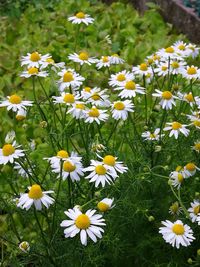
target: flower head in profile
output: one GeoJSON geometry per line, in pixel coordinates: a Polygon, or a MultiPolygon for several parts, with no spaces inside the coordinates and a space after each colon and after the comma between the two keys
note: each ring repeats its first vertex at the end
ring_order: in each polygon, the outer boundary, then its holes
{"type": "Polygon", "coordinates": [[[200,170],[200,168],[199,168],[192,162],[187,163],[184,167],[183,174],[185,178],[187,178],[195,175],[195,174],[197,170],[200,170]]]}
{"type": "Polygon", "coordinates": [[[123,64],[125,62],[124,59],[122,59],[119,55],[115,53],[116,54],[112,54],[110,57],[110,63],[113,65],[123,64]]]}
{"type": "Polygon", "coordinates": [[[188,66],[181,71],[181,73],[183,77],[190,80],[193,79],[195,80],[200,78],[200,68],[199,70],[197,66],[196,68],[193,64],[192,66],[188,66]]]}
{"type": "Polygon", "coordinates": [[[172,203],[169,209],[169,213],[172,215],[178,215],[183,212],[181,211],[184,210],[180,207],[178,202],[177,201],[173,203],[172,203]]]}
{"type": "Polygon", "coordinates": [[[110,61],[110,57],[108,56],[102,56],[98,61],[97,59],[97,64],[96,65],[97,69],[100,69],[104,67],[110,67],[111,63],[110,61]]]}
{"type": "Polygon", "coordinates": [[[48,73],[47,72],[35,67],[31,67],[29,68],[25,71],[22,72],[20,76],[21,77],[29,78],[33,76],[34,78],[34,76],[43,77],[47,77],[48,75],[48,73]]]}
{"type": "Polygon", "coordinates": [[[136,96],[136,94],[145,94],[145,88],[141,87],[138,83],[137,85],[133,80],[129,80],[131,81],[127,81],[123,86],[116,87],[115,90],[120,90],[121,92],[119,93],[119,97],[124,98],[132,98],[136,96]]]}
{"type": "Polygon", "coordinates": [[[97,62],[97,59],[93,57],[90,57],[88,53],[86,52],[82,52],[78,54],[77,53],[71,54],[67,57],[71,60],[76,63],[79,63],[81,65],[85,64],[89,65],[93,64],[97,62]]]}
{"type": "Polygon", "coordinates": [[[152,69],[151,68],[148,64],[149,63],[144,62],[142,63],[141,64],[137,66],[132,68],[132,70],[135,76],[135,74],[136,74],[140,76],[146,76],[150,73],[152,73],[152,69]]]}
{"type": "Polygon", "coordinates": [[[167,110],[172,109],[173,105],[176,106],[176,104],[174,100],[178,97],[174,96],[173,95],[170,91],[163,91],[163,92],[157,89],[156,88],[156,93],[153,93],[152,95],[161,99],[159,104],[163,107],[162,108],[167,110]]]}
{"type": "Polygon", "coordinates": [[[2,148],[0,150],[0,164],[4,164],[4,165],[8,163],[8,162],[13,163],[15,159],[17,159],[24,156],[24,154],[23,150],[17,148],[21,147],[19,145],[18,147],[15,140],[12,144],[4,144],[2,148]]]}
{"type": "Polygon", "coordinates": [[[196,151],[198,153],[200,153],[200,140],[196,140],[198,141],[194,142],[194,146],[193,144],[192,149],[196,151]]]}
{"type": "Polygon", "coordinates": [[[50,193],[54,193],[54,191],[42,191],[42,190],[40,186],[41,185],[35,184],[30,187],[29,188],[29,192],[27,193],[21,194],[17,207],[23,208],[24,209],[29,210],[32,205],[34,205],[37,211],[38,210],[42,210],[42,206],[43,204],[46,208],[50,208],[49,207],[52,203],[53,205],[54,199],[47,195],[50,193]]]}
{"type": "Polygon", "coordinates": [[[62,221],[60,225],[61,227],[65,227],[64,234],[65,234],[65,238],[72,238],[78,234],[80,233],[80,238],[82,245],[86,246],[87,244],[87,237],[89,237],[92,241],[96,243],[97,242],[97,238],[102,238],[102,233],[105,231],[99,226],[105,226],[105,221],[102,216],[103,215],[95,214],[97,210],[88,210],[84,213],[83,213],[76,207],[74,207],[74,208],[64,212],[67,216],[70,219],[64,220],[62,221]]]}
{"type": "Polygon", "coordinates": [[[178,188],[178,190],[181,186],[184,180],[183,170],[181,166],[178,166],[175,171],[171,172],[169,176],[170,176],[170,180],[173,186],[178,188]]]}
{"type": "Polygon", "coordinates": [[[161,222],[165,226],[159,228],[159,233],[161,233],[165,241],[178,249],[180,248],[180,245],[187,247],[188,246],[192,243],[195,238],[193,235],[193,232],[191,228],[187,225],[185,223],[185,226],[181,220],[178,220],[173,223],[168,220],[164,221],[161,222]]]}
{"type": "Polygon", "coordinates": [[[94,19],[89,15],[84,13],[84,12],[81,11],[75,14],[75,15],[68,18],[68,21],[72,22],[72,24],[80,24],[82,23],[88,25],[93,23],[94,21],[94,19]]]}
{"type": "Polygon", "coordinates": [[[112,74],[109,80],[109,85],[113,87],[116,87],[123,86],[127,83],[126,82],[134,79],[134,77],[133,73],[129,72],[125,70],[122,71],[115,74],[112,74]]]}
{"type": "Polygon", "coordinates": [[[167,123],[167,126],[162,130],[166,131],[170,131],[169,137],[175,136],[174,137],[176,138],[174,139],[178,139],[179,134],[181,133],[186,137],[188,136],[190,131],[186,128],[188,126],[183,124],[182,124],[176,121],[175,121],[171,123],[167,123]]]}
{"type": "Polygon", "coordinates": [[[35,67],[35,68],[39,69],[42,64],[43,66],[43,64],[50,56],[49,54],[43,55],[42,55],[36,51],[32,53],[27,53],[27,55],[26,56],[22,56],[21,61],[21,66],[27,65],[26,66],[28,67],[26,68],[31,68],[35,67]]]}
{"type": "Polygon", "coordinates": [[[104,198],[104,199],[99,202],[98,202],[97,206],[98,210],[102,212],[106,212],[114,207],[114,205],[112,205],[114,200],[114,198],[110,199],[111,198],[104,198]]]}
{"type": "Polygon", "coordinates": [[[77,102],[80,98],[81,97],[77,94],[67,93],[63,92],[62,91],[61,96],[55,96],[51,97],[55,100],[53,100],[54,104],[64,104],[68,106],[71,106],[76,103],[76,100],[77,102]]]}
{"type": "Polygon", "coordinates": [[[117,161],[117,157],[116,157],[112,155],[108,154],[103,157],[101,157],[101,156],[97,154],[97,156],[101,159],[102,159],[103,164],[109,169],[114,172],[121,174],[127,172],[128,168],[129,167],[124,166],[123,162],[121,161],[117,161]]]}
{"type": "Polygon", "coordinates": [[[16,112],[23,109],[26,109],[26,107],[34,105],[31,103],[33,103],[32,101],[24,100],[22,100],[22,99],[19,95],[15,94],[12,95],[7,97],[7,100],[4,100],[1,104],[0,102],[0,107],[7,107],[8,112],[9,110],[13,110],[11,111],[16,112]]]}
{"type": "Polygon", "coordinates": [[[190,217],[192,221],[192,222],[196,222],[197,221],[197,217],[200,216],[200,204],[199,200],[195,200],[189,204],[192,206],[188,209],[188,210],[190,217]]]}
{"type": "Polygon", "coordinates": [[[156,128],[154,132],[153,133],[149,131],[146,131],[142,133],[142,138],[143,136],[144,140],[157,141],[164,136],[164,134],[160,134],[160,128],[156,128]]]}

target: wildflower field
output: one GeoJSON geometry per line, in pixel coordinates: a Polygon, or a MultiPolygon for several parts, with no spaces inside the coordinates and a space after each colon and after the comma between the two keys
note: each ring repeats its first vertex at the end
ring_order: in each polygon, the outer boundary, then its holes
{"type": "Polygon", "coordinates": [[[141,17],[127,1],[115,2],[110,5],[94,0],[31,1],[8,1],[2,5],[0,55],[0,202],[0,258],[1,266],[70,266],[92,266],[103,267],[110,266],[167,267],[200,266],[200,194],[199,190],[200,158],[200,104],[199,83],[200,79],[199,56],[199,47],[191,43],[182,35],[176,33],[171,25],[164,22],[155,5],[149,2],[149,9],[141,17]]]}

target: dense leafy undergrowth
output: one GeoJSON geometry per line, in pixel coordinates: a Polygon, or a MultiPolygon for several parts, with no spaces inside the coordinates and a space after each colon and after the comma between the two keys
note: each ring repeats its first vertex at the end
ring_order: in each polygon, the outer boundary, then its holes
{"type": "MultiPolygon", "coordinates": [[[[193,143],[199,144],[199,120],[198,113],[194,120],[186,116],[199,109],[198,89],[199,71],[194,80],[189,78],[196,69],[191,67],[189,77],[184,76],[188,70],[184,64],[178,73],[171,72],[171,65],[175,60],[179,63],[198,64],[198,57],[191,57],[189,53],[177,59],[166,59],[166,51],[160,51],[161,47],[168,47],[167,51],[171,52],[180,45],[170,46],[179,39],[185,41],[184,37],[174,34],[172,27],[164,22],[153,5],[141,18],[131,5],[116,2],[108,6],[98,1],[63,1],[38,3],[31,5],[20,6],[21,1],[4,10],[5,15],[0,22],[1,31],[0,54],[1,64],[0,91],[3,105],[6,95],[9,103],[20,104],[23,99],[33,101],[23,114],[17,117],[14,111],[1,107],[0,140],[2,148],[0,158],[1,165],[0,182],[1,213],[0,217],[1,253],[2,266],[149,266],[170,267],[186,266],[190,263],[199,267],[199,225],[190,221],[187,210],[193,199],[199,199],[198,187],[199,147],[193,143]],[[86,247],[83,237],[80,243],[80,237],[65,238],[60,223],[67,219],[64,212],[78,204],[84,214],[89,209],[97,209],[97,205],[103,198],[114,198],[113,207],[106,212],[99,211],[105,220],[103,236],[96,234],[99,238],[97,244],[89,240],[86,247]],[[86,168],[90,165],[90,160],[101,161],[96,154],[104,155],[112,155],[128,167],[128,171],[116,177],[111,166],[108,173],[114,183],[96,187],[86,179],[88,169],[78,182],[69,177],[63,182],[63,173],[75,165],[86,168]],[[159,232],[160,222],[167,219],[174,222],[179,219],[192,227],[196,239],[190,246],[178,248],[167,245],[159,232]],[[136,97],[128,97],[126,104],[131,108],[123,119],[114,115],[114,110],[123,111],[124,100],[110,83],[113,76],[122,71],[129,71],[129,87],[137,86],[136,97]],[[32,68],[27,74],[20,76],[23,70],[20,64],[20,58],[28,53],[34,63],[44,54],[50,53],[55,62],[65,62],[63,74],[59,68],[54,71],[50,64],[40,70],[32,68]],[[117,54],[126,62],[122,64],[112,64],[108,67],[99,69],[94,64],[88,65],[75,63],[67,57],[74,52],[83,52],[83,61],[91,57],[99,58],[117,54]],[[37,206],[22,210],[23,204],[17,206],[25,192],[28,200],[42,197],[41,191],[53,190],[51,197],[56,201],[47,209],[43,206],[42,211],[38,211],[37,206]],[[61,94],[63,82],[65,94],[82,95],[79,101],[87,107],[84,115],[78,119],[74,118],[70,110],[75,102],[65,100],[61,94]],[[66,19],[80,11],[90,14],[96,20],[88,26],[73,24],[66,19]],[[190,133],[183,129],[183,134],[179,132],[178,139],[169,136],[168,130],[164,130],[166,122],[176,122],[187,124],[190,133]],[[185,177],[186,170],[181,168],[177,171],[183,177],[178,180],[169,175],[178,165],[187,166],[188,162],[195,170],[195,176],[185,177]],[[159,97],[152,96],[157,88],[163,92],[166,100],[173,96],[176,102],[172,109],[163,107],[159,97]],[[56,160],[56,164],[50,164],[44,158],[55,156],[60,150],[67,150],[70,156],[71,163],[65,164],[68,160],[56,160]],[[14,155],[18,149],[23,150],[16,161],[26,174],[17,172],[12,162],[3,165],[8,155],[14,155]],[[161,52],[160,57],[167,65],[168,71],[161,68],[161,75],[157,69],[163,64],[157,57],[145,58],[158,50],[161,52]],[[77,86],[66,86],[78,73],[86,79],[77,86]],[[100,110],[108,114],[101,123],[85,123],[90,119],[98,118],[100,110]],[[25,252],[19,249],[19,244],[26,240],[30,246],[30,250],[25,252]],[[84,99],[89,91],[84,91],[84,87],[100,88],[84,99]],[[34,191],[26,188],[36,183],[42,187],[34,191]],[[131,68],[139,64],[138,70],[145,71],[142,75],[131,68]],[[77,159],[71,155],[73,150],[82,158],[77,159]],[[12,129],[16,135],[10,138],[6,137],[12,129]],[[46,78],[37,77],[41,70],[46,78]],[[160,128],[160,133],[152,134],[156,128],[160,128]],[[187,99],[178,93],[190,95],[187,99]],[[17,149],[14,138],[21,147],[17,149]],[[174,187],[174,180],[181,189],[174,187]],[[144,140],[144,134],[149,131],[146,136],[148,140],[144,140]],[[17,8],[17,17],[13,11],[17,8]],[[172,214],[168,214],[170,205],[172,214]],[[147,68],[150,73],[144,73],[147,68]],[[107,88],[100,96],[100,92],[107,88]],[[98,109],[91,109],[95,105],[98,109]]],[[[75,221],[75,226],[84,231],[88,226],[87,217],[75,221]]],[[[95,171],[102,174],[108,166],[104,163],[95,171]]],[[[180,129],[183,124],[174,124],[174,128],[180,129]]],[[[193,51],[188,45],[186,51],[193,51]]],[[[120,76],[121,82],[125,78],[120,76]]]]}

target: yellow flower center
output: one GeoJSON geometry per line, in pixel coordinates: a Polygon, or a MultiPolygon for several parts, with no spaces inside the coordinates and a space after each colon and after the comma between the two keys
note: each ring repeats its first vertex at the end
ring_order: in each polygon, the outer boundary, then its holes
{"type": "Polygon", "coordinates": [[[41,58],[39,54],[37,53],[39,52],[33,52],[30,56],[30,60],[34,62],[36,62],[40,60],[41,58]]]}
{"type": "Polygon", "coordinates": [[[148,68],[146,63],[142,63],[141,65],[140,63],[140,70],[145,71],[147,71],[148,68]]]}
{"type": "Polygon", "coordinates": [[[169,68],[167,66],[163,66],[161,67],[162,71],[165,71],[169,68]]]}
{"type": "Polygon", "coordinates": [[[21,248],[25,250],[25,251],[29,248],[29,244],[25,241],[20,244],[21,248]]]}
{"type": "Polygon", "coordinates": [[[38,73],[38,68],[34,67],[32,67],[28,69],[28,74],[33,75],[39,74],[38,73]]]}
{"type": "Polygon", "coordinates": [[[84,19],[85,18],[85,14],[82,12],[78,12],[76,15],[76,17],[80,19],[84,19]]]}
{"type": "Polygon", "coordinates": [[[79,109],[84,110],[85,109],[85,105],[81,103],[77,104],[76,105],[76,109],[79,109]]]}
{"type": "Polygon", "coordinates": [[[30,189],[28,194],[29,198],[34,199],[41,199],[43,195],[42,189],[41,189],[40,185],[36,184],[32,185],[30,189]]]}
{"type": "Polygon", "coordinates": [[[172,93],[169,91],[164,91],[162,94],[162,98],[166,100],[170,100],[172,97],[172,93]]]}
{"type": "Polygon", "coordinates": [[[20,104],[22,100],[20,96],[13,94],[15,95],[11,95],[9,99],[9,102],[13,104],[20,104]]]}
{"type": "Polygon", "coordinates": [[[57,157],[66,158],[70,157],[69,156],[68,152],[64,150],[61,150],[57,152],[57,157]]]}
{"type": "Polygon", "coordinates": [[[84,90],[86,92],[91,92],[91,88],[89,87],[85,87],[84,90]]]}
{"type": "Polygon", "coordinates": [[[199,120],[195,120],[194,122],[193,120],[193,124],[197,127],[200,127],[200,121],[199,120]]]}
{"type": "Polygon", "coordinates": [[[173,122],[172,124],[172,128],[173,130],[177,130],[181,128],[182,126],[182,124],[178,122],[173,122]]]}
{"type": "Polygon", "coordinates": [[[5,144],[2,149],[2,152],[4,156],[8,156],[13,154],[15,152],[15,148],[10,144],[5,144]]]}
{"type": "Polygon", "coordinates": [[[172,231],[177,235],[183,235],[185,231],[184,226],[181,224],[174,224],[172,228],[172,231]]]}
{"type": "Polygon", "coordinates": [[[116,162],[115,157],[112,156],[112,155],[108,155],[103,158],[103,163],[111,166],[114,166],[116,162]]]}
{"type": "Polygon", "coordinates": [[[125,106],[124,103],[120,102],[116,102],[114,105],[114,108],[117,110],[124,110],[125,106]]]}
{"type": "Polygon", "coordinates": [[[63,78],[63,82],[70,82],[74,80],[73,74],[72,73],[67,71],[67,72],[64,73],[63,78]]]}
{"type": "Polygon", "coordinates": [[[101,202],[100,201],[97,205],[98,209],[102,212],[105,212],[109,210],[109,205],[105,203],[101,202]]]}
{"type": "Polygon", "coordinates": [[[194,100],[192,93],[190,93],[184,96],[184,98],[189,102],[193,102],[194,100]]]}
{"type": "Polygon", "coordinates": [[[65,161],[63,165],[63,170],[66,172],[73,172],[76,168],[76,166],[70,162],[69,161],[65,161]]]}
{"type": "Polygon", "coordinates": [[[126,82],[125,87],[127,90],[135,90],[136,89],[136,85],[135,82],[131,81],[127,81],[129,82],[126,82]]]}
{"type": "Polygon", "coordinates": [[[82,229],[87,229],[90,225],[90,221],[89,217],[85,214],[80,214],[82,215],[79,215],[75,221],[75,224],[77,228],[82,229]]]}
{"type": "Polygon", "coordinates": [[[177,172],[181,171],[183,169],[182,166],[177,166],[176,169],[177,172]]]}
{"type": "Polygon", "coordinates": [[[106,168],[102,165],[97,165],[95,168],[95,172],[99,175],[105,175],[106,173],[106,168]]]}
{"type": "Polygon", "coordinates": [[[196,167],[194,163],[187,163],[189,164],[185,164],[187,165],[185,166],[187,170],[192,171],[193,171],[197,168],[196,167]]]}
{"type": "Polygon", "coordinates": [[[124,74],[119,74],[117,77],[117,81],[121,81],[119,82],[124,81],[126,80],[126,78],[124,74]]]}
{"type": "Polygon", "coordinates": [[[65,94],[63,99],[65,103],[70,103],[71,104],[75,102],[75,99],[73,94],[68,93],[66,94],[65,94]]]}
{"type": "Polygon", "coordinates": [[[25,119],[26,117],[27,116],[20,115],[16,115],[16,119],[17,121],[21,121],[25,119]]]}
{"type": "Polygon", "coordinates": [[[84,61],[88,60],[89,56],[88,53],[84,52],[81,52],[79,55],[79,59],[84,61]]]}
{"type": "Polygon", "coordinates": [[[174,69],[180,68],[179,67],[179,63],[175,61],[173,62],[171,63],[173,64],[171,64],[174,69]]]}
{"type": "Polygon", "coordinates": [[[101,99],[101,97],[97,94],[93,94],[91,97],[92,99],[96,101],[101,99]]]}
{"type": "Polygon", "coordinates": [[[150,139],[151,137],[152,139],[157,137],[156,136],[154,133],[151,133],[150,135],[150,139]]]}
{"type": "Polygon", "coordinates": [[[177,177],[179,182],[182,183],[184,179],[183,175],[180,173],[178,173],[177,177]]]}
{"type": "Polygon", "coordinates": [[[156,60],[160,60],[160,56],[159,56],[155,54],[153,57],[154,62],[156,60]]]}
{"type": "Polygon", "coordinates": [[[88,114],[90,117],[99,117],[100,113],[98,109],[95,107],[91,108],[91,109],[88,114]]]}
{"type": "Polygon", "coordinates": [[[195,149],[200,151],[200,143],[196,143],[194,147],[195,147],[195,149]]]}
{"type": "Polygon", "coordinates": [[[150,65],[154,62],[153,58],[149,58],[148,60],[148,64],[150,64],[150,65]]]}
{"type": "Polygon", "coordinates": [[[193,75],[197,73],[196,68],[194,67],[190,67],[187,69],[187,73],[190,75],[193,75]]]}
{"type": "Polygon", "coordinates": [[[193,211],[196,216],[199,212],[200,214],[200,205],[197,205],[197,206],[193,208],[193,211]]]}
{"type": "Polygon", "coordinates": [[[178,46],[178,49],[184,51],[186,49],[185,45],[182,44],[178,46]]]}
{"type": "Polygon", "coordinates": [[[51,58],[47,58],[46,61],[47,62],[50,64],[54,64],[56,62],[51,58]]]}
{"type": "Polygon", "coordinates": [[[108,56],[103,56],[102,58],[102,62],[105,63],[109,62],[108,56]]]}
{"type": "Polygon", "coordinates": [[[168,53],[174,53],[174,48],[173,47],[169,47],[165,49],[165,52],[168,53]]]}

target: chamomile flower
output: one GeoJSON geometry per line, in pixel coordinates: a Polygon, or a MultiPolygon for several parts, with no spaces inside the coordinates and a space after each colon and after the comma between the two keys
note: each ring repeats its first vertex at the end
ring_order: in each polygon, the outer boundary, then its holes
{"type": "Polygon", "coordinates": [[[184,176],[182,171],[174,171],[170,173],[170,179],[171,183],[173,186],[178,188],[178,190],[181,186],[184,180],[184,176]]]}
{"type": "Polygon", "coordinates": [[[80,96],[78,95],[73,94],[69,93],[65,93],[63,92],[62,91],[61,96],[55,96],[51,97],[55,100],[54,101],[53,100],[54,104],[66,104],[68,106],[72,106],[70,105],[75,104],[76,101],[80,99],[80,96]]]}
{"type": "Polygon", "coordinates": [[[69,153],[65,150],[62,149],[57,152],[57,155],[49,158],[43,158],[49,161],[53,168],[53,166],[55,166],[59,165],[61,161],[65,161],[69,159],[70,160],[74,162],[81,162],[82,158],[83,157],[80,157],[77,153],[73,152],[72,151],[70,156],[69,153]]]}
{"type": "Polygon", "coordinates": [[[159,233],[161,233],[165,241],[173,246],[179,249],[181,245],[186,247],[190,245],[190,243],[196,238],[193,236],[193,232],[191,228],[187,225],[186,224],[184,225],[181,220],[178,220],[173,223],[168,220],[164,221],[161,222],[165,226],[159,228],[159,233]]]}
{"type": "Polygon", "coordinates": [[[122,70],[124,71],[119,72],[116,74],[112,74],[110,79],[109,80],[109,85],[113,87],[115,87],[124,86],[127,81],[135,79],[134,78],[134,77],[133,73],[127,72],[126,70],[122,70]]]}
{"type": "Polygon", "coordinates": [[[73,117],[77,119],[81,119],[85,118],[85,111],[86,107],[84,102],[76,101],[68,111],[67,114],[71,114],[72,116],[73,117]]]}
{"type": "Polygon", "coordinates": [[[178,202],[177,201],[173,203],[172,204],[169,209],[169,213],[172,215],[178,215],[183,212],[181,211],[184,210],[180,207],[178,202]]]}
{"type": "Polygon", "coordinates": [[[4,100],[1,104],[0,102],[0,107],[7,107],[8,112],[10,110],[12,110],[14,112],[18,111],[22,109],[26,109],[26,107],[31,106],[33,105],[33,101],[22,100],[22,99],[19,95],[15,94],[12,95],[7,97],[8,100],[4,100]]]}
{"type": "Polygon", "coordinates": [[[178,41],[176,42],[175,42],[173,46],[177,54],[181,56],[181,57],[185,57],[189,56],[190,52],[190,50],[187,45],[187,44],[182,41],[178,41]]]}
{"type": "Polygon", "coordinates": [[[26,241],[24,241],[19,244],[19,249],[25,253],[29,252],[30,250],[30,246],[28,242],[26,241]]]}
{"type": "Polygon", "coordinates": [[[167,131],[169,131],[170,129],[169,137],[172,137],[174,134],[175,139],[178,139],[179,134],[181,133],[186,137],[188,136],[190,131],[186,128],[188,126],[175,121],[171,123],[167,123],[167,127],[166,127],[162,130],[167,131]]]}
{"type": "Polygon", "coordinates": [[[27,65],[26,66],[28,67],[26,68],[31,68],[35,67],[35,68],[39,69],[40,65],[42,65],[46,60],[46,59],[50,57],[50,55],[49,54],[43,55],[40,54],[36,51],[32,53],[27,53],[27,56],[22,56],[21,61],[21,66],[27,65]]]}
{"type": "Polygon", "coordinates": [[[99,202],[98,202],[97,206],[98,210],[102,212],[106,212],[114,207],[114,205],[112,205],[114,200],[114,198],[110,199],[111,198],[104,198],[104,199],[99,202]]]}
{"type": "Polygon", "coordinates": [[[173,95],[170,91],[163,91],[163,92],[157,89],[156,88],[156,93],[153,93],[152,95],[161,99],[162,100],[158,103],[162,106],[162,108],[167,110],[172,109],[173,105],[176,106],[176,104],[174,100],[175,99],[178,97],[174,96],[173,95]]]}
{"type": "Polygon", "coordinates": [[[105,221],[102,216],[102,215],[95,214],[97,210],[89,210],[85,212],[87,213],[83,213],[76,207],[74,207],[74,208],[64,212],[69,218],[68,220],[63,220],[60,225],[62,227],[67,227],[64,231],[65,237],[66,238],[70,237],[71,238],[75,236],[79,233],[80,233],[80,238],[82,245],[87,245],[87,235],[93,242],[97,243],[97,237],[102,239],[102,233],[105,231],[99,226],[103,226],[105,225],[105,221]]]}
{"type": "Polygon", "coordinates": [[[181,73],[183,77],[190,80],[193,79],[199,79],[200,77],[200,69],[199,71],[198,67],[196,67],[193,65],[191,66],[187,66],[187,67],[182,69],[181,73]]]}
{"type": "Polygon", "coordinates": [[[81,11],[77,13],[73,16],[68,18],[68,21],[72,22],[72,24],[80,24],[82,23],[88,25],[93,23],[94,21],[94,19],[89,15],[84,13],[84,12],[81,11]]]}
{"type": "Polygon", "coordinates": [[[15,116],[17,121],[21,121],[25,119],[27,114],[27,111],[24,109],[20,109],[19,111],[18,109],[16,116],[15,116]]]}
{"type": "Polygon", "coordinates": [[[55,72],[58,68],[59,69],[65,68],[65,63],[63,62],[55,63],[55,61],[51,58],[53,57],[48,57],[45,61],[41,63],[41,69],[47,68],[48,66],[52,67],[52,68],[55,72]]]}
{"type": "Polygon", "coordinates": [[[90,65],[95,63],[97,62],[96,58],[92,57],[89,57],[89,54],[86,52],[81,52],[80,54],[74,53],[75,54],[71,54],[67,57],[74,62],[79,63],[81,65],[86,64],[90,65]]]}
{"type": "Polygon", "coordinates": [[[170,73],[174,75],[176,74],[176,75],[181,73],[183,71],[184,67],[186,64],[186,62],[178,60],[172,60],[170,63],[170,73]]]}
{"type": "Polygon", "coordinates": [[[132,68],[132,70],[134,74],[138,74],[140,76],[145,76],[152,72],[152,70],[147,63],[144,62],[137,66],[132,68]]]}
{"type": "Polygon", "coordinates": [[[200,170],[200,168],[197,167],[194,163],[190,162],[191,163],[187,163],[184,167],[183,174],[185,178],[187,178],[195,175],[196,171],[199,170],[200,170]]]}
{"type": "Polygon", "coordinates": [[[121,58],[120,57],[118,54],[112,54],[110,58],[110,63],[113,64],[118,65],[119,64],[123,64],[125,61],[121,58]]]}
{"type": "Polygon", "coordinates": [[[95,106],[102,107],[108,107],[110,106],[109,95],[105,94],[107,93],[107,90],[106,89],[102,90],[100,88],[96,87],[94,87],[94,88],[89,91],[91,92],[88,92],[88,98],[86,99],[88,103],[90,103],[95,106]]]}
{"type": "Polygon", "coordinates": [[[96,65],[97,69],[100,69],[104,67],[110,67],[111,63],[110,61],[110,57],[108,56],[103,56],[99,59],[101,60],[98,60],[96,65]]]}
{"type": "Polygon", "coordinates": [[[166,62],[160,62],[158,66],[154,69],[154,72],[159,76],[163,76],[163,77],[167,75],[168,75],[169,71],[169,63],[165,61],[166,62]]]}
{"type": "Polygon", "coordinates": [[[119,173],[121,174],[127,172],[128,168],[125,166],[124,166],[122,161],[117,161],[117,157],[115,157],[112,155],[107,155],[103,157],[101,157],[101,156],[97,154],[97,156],[101,159],[102,159],[104,165],[110,169],[112,171],[117,173],[115,174],[119,173]]]}
{"type": "Polygon", "coordinates": [[[90,109],[88,111],[87,109],[85,113],[86,117],[85,121],[86,123],[90,123],[97,122],[95,123],[100,124],[101,121],[105,121],[107,120],[109,115],[107,113],[106,115],[106,110],[101,110],[94,106],[90,109]]]}
{"type": "Polygon", "coordinates": [[[40,186],[41,185],[35,184],[30,187],[29,188],[29,192],[27,193],[22,194],[17,205],[17,207],[23,208],[24,209],[29,210],[33,203],[37,211],[38,210],[42,210],[42,203],[46,208],[50,208],[49,207],[52,203],[53,205],[54,199],[47,195],[55,192],[53,191],[42,191],[42,190],[40,186]]]}
{"type": "Polygon", "coordinates": [[[144,131],[146,132],[142,133],[142,138],[143,136],[144,140],[157,141],[165,135],[163,134],[160,135],[160,128],[156,128],[154,132],[152,133],[149,131],[144,131]]]}
{"type": "Polygon", "coordinates": [[[106,165],[99,161],[91,160],[91,162],[90,166],[84,169],[85,172],[90,172],[90,174],[84,178],[90,180],[90,184],[91,182],[95,182],[95,187],[98,187],[101,183],[102,187],[105,187],[106,183],[111,184],[118,176],[115,171],[114,171],[106,165]]]}
{"type": "Polygon", "coordinates": [[[8,162],[13,163],[15,159],[17,159],[24,156],[24,154],[23,150],[17,148],[21,146],[17,146],[16,144],[16,141],[14,141],[13,144],[4,144],[4,145],[0,150],[0,164],[4,164],[4,165],[8,163],[8,162]]]}
{"type": "Polygon", "coordinates": [[[198,216],[200,216],[200,204],[199,200],[195,200],[189,204],[192,206],[188,209],[188,210],[190,217],[192,221],[192,222],[196,222],[198,216]]]}
{"type": "Polygon", "coordinates": [[[115,88],[115,90],[121,90],[121,92],[119,94],[120,97],[123,98],[131,98],[136,96],[136,94],[145,94],[145,88],[141,87],[140,85],[135,83],[134,81],[130,80],[131,81],[127,81],[123,86],[118,86],[120,87],[115,88]]]}
{"type": "Polygon", "coordinates": [[[74,69],[64,69],[60,72],[58,72],[58,75],[61,76],[60,80],[58,82],[59,87],[60,91],[64,91],[65,88],[69,88],[70,87],[74,88],[79,87],[83,84],[81,83],[86,79],[84,78],[73,70],[74,69]]]}
{"type": "Polygon", "coordinates": [[[112,113],[112,117],[117,120],[122,119],[122,120],[126,120],[128,116],[129,111],[130,112],[134,112],[133,107],[134,109],[134,105],[133,105],[130,100],[127,100],[123,101],[117,101],[112,104],[112,108],[111,109],[112,113]]]}
{"type": "Polygon", "coordinates": [[[183,94],[179,92],[178,93],[177,95],[179,99],[183,101],[188,103],[192,108],[193,106],[195,103],[195,102],[199,101],[199,97],[194,97],[192,93],[193,92],[185,93],[187,94],[183,94]]]}
{"type": "Polygon", "coordinates": [[[196,151],[198,153],[200,153],[200,141],[198,140],[197,140],[192,147],[192,149],[196,151]]]}
{"type": "Polygon", "coordinates": [[[29,78],[33,76],[43,77],[47,77],[48,75],[49,74],[45,71],[39,69],[35,67],[31,67],[29,68],[25,71],[22,72],[20,76],[21,77],[29,78]]]}
{"type": "Polygon", "coordinates": [[[187,48],[190,50],[189,55],[190,56],[193,58],[197,57],[199,54],[199,47],[195,46],[197,45],[192,44],[188,44],[187,48]]]}
{"type": "Polygon", "coordinates": [[[174,46],[170,46],[170,47],[160,49],[157,53],[158,55],[165,59],[169,59],[170,57],[170,59],[177,58],[178,56],[177,54],[174,46]]]}

